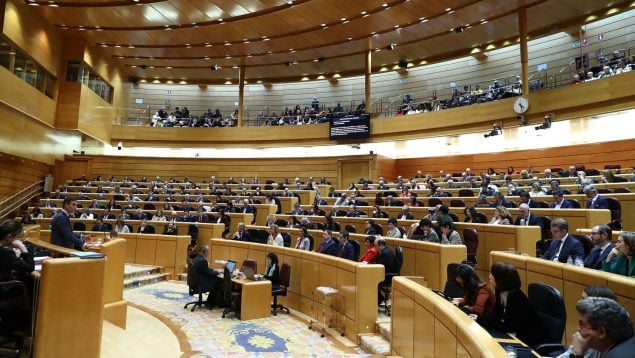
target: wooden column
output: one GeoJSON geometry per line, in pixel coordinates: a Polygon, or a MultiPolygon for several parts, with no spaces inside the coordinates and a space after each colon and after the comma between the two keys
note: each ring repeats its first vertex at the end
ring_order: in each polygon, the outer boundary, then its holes
{"type": "Polygon", "coordinates": [[[520,48],[521,68],[522,90],[523,95],[527,95],[529,93],[528,72],[528,63],[527,40],[527,16],[526,7],[520,7],[518,11],[518,15],[520,38],[520,48]]]}
{"type": "Polygon", "coordinates": [[[246,69],[244,65],[241,65],[239,72],[239,91],[238,108],[238,112],[237,127],[242,127],[244,123],[244,93],[245,71],[246,69]]]}

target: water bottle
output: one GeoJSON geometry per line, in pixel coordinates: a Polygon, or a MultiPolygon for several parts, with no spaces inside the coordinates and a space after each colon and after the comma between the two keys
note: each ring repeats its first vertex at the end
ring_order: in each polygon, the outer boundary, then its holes
{"type": "Polygon", "coordinates": [[[572,265],[574,264],[574,261],[571,255],[569,255],[567,259],[567,264],[572,265]]]}
{"type": "Polygon", "coordinates": [[[584,265],[582,258],[580,256],[576,256],[574,261],[574,265],[579,267],[583,267],[584,265]]]}
{"type": "Polygon", "coordinates": [[[520,226],[524,226],[525,224],[525,220],[526,219],[522,218],[520,220],[520,226]]]}

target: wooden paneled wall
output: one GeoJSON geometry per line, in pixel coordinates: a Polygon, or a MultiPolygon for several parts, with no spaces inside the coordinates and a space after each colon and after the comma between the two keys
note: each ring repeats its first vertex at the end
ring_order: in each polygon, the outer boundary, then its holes
{"type": "Polygon", "coordinates": [[[35,182],[42,180],[47,174],[51,172],[51,167],[47,164],[0,152],[0,199],[10,196],[35,182]]]}
{"type": "Polygon", "coordinates": [[[512,165],[516,171],[526,169],[528,165],[533,165],[535,170],[541,171],[547,168],[559,167],[565,169],[570,165],[581,164],[588,168],[603,169],[605,164],[619,164],[624,168],[629,168],[635,165],[635,140],[625,140],[620,141],[586,144],[542,149],[513,151],[502,153],[489,153],[423,158],[397,159],[396,164],[396,172],[406,177],[415,175],[417,170],[434,175],[438,175],[439,170],[443,170],[447,173],[461,172],[468,168],[477,174],[484,171],[491,167],[499,171],[506,171],[508,166],[512,165]]]}
{"type": "MultiPolygon", "coordinates": [[[[320,157],[316,158],[254,158],[232,159],[194,158],[121,157],[111,156],[86,156],[84,157],[68,157],[67,161],[57,163],[56,176],[64,176],[67,171],[63,168],[66,162],[79,162],[85,159],[85,171],[75,172],[87,175],[92,178],[101,175],[103,179],[113,175],[120,179],[126,176],[138,179],[142,176],[146,176],[150,179],[157,175],[166,180],[173,176],[181,180],[186,176],[191,180],[199,182],[207,182],[212,175],[216,176],[220,181],[225,181],[231,176],[237,181],[244,177],[249,182],[255,177],[259,178],[263,187],[266,179],[271,179],[277,182],[286,178],[290,181],[297,177],[306,182],[308,177],[312,176],[316,179],[323,177],[336,184],[338,169],[338,160],[347,158],[320,157]]],[[[76,177],[78,176],[56,177],[56,183],[60,183],[64,180],[76,177]]],[[[371,160],[372,156],[364,156],[365,160],[371,160]]]]}

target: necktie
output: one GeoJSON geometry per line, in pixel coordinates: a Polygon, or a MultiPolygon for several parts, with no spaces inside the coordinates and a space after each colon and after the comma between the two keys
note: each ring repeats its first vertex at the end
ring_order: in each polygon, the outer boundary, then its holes
{"type": "Polygon", "coordinates": [[[339,248],[338,249],[337,256],[340,257],[341,257],[344,247],[344,244],[340,244],[339,248]]]}
{"type": "Polygon", "coordinates": [[[602,248],[594,248],[589,255],[590,257],[588,263],[589,261],[589,266],[590,268],[594,268],[596,265],[601,255],[602,248]]]}
{"type": "Polygon", "coordinates": [[[559,259],[559,255],[561,250],[561,248],[563,244],[563,240],[559,240],[558,244],[554,258],[555,259],[559,259]]]}

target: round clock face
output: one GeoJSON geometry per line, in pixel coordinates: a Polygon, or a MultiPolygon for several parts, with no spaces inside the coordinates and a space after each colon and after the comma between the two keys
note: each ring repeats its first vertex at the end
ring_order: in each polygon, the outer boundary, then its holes
{"type": "Polygon", "coordinates": [[[527,98],[523,97],[517,97],[517,98],[514,103],[513,108],[516,113],[524,113],[528,110],[529,104],[529,102],[527,98]]]}

